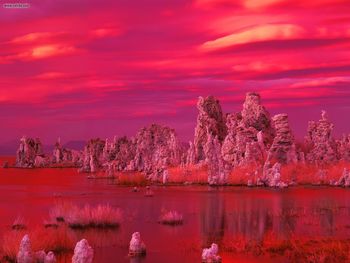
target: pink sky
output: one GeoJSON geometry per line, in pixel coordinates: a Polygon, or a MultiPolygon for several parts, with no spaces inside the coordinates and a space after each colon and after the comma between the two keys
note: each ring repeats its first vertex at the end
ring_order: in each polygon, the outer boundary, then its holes
{"type": "Polygon", "coordinates": [[[195,106],[198,96],[215,95],[221,100],[224,112],[232,112],[240,110],[246,91],[256,91],[261,93],[264,104],[271,113],[288,113],[296,136],[301,137],[305,132],[308,120],[319,118],[321,109],[325,109],[336,126],[336,134],[350,132],[350,41],[350,4],[348,0],[320,0],[316,1],[288,0],[201,0],[193,1],[175,0],[131,1],[127,0],[75,1],[65,0],[45,1],[33,0],[29,9],[7,9],[0,7],[0,115],[1,121],[0,142],[5,142],[24,135],[40,137],[47,143],[52,143],[59,135],[64,141],[94,137],[111,137],[115,135],[132,135],[141,127],[152,122],[166,124],[176,129],[181,139],[188,140],[193,137],[197,111],[195,106]]]}

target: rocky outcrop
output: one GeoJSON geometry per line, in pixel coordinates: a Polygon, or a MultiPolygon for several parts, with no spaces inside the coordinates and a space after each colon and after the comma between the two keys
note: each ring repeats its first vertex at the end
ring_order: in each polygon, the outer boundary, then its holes
{"type": "Polygon", "coordinates": [[[33,253],[31,247],[31,243],[28,235],[25,235],[22,239],[20,243],[19,250],[16,258],[18,263],[32,263],[34,260],[33,253]]]}
{"type": "Polygon", "coordinates": [[[16,153],[16,167],[25,168],[33,168],[35,165],[35,160],[37,156],[41,156],[44,157],[42,149],[42,145],[39,139],[28,138],[24,136],[24,137],[21,138],[19,147],[16,153]]]}
{"type": "Polygon", "coordinates": [[[78,242],[77,243],[74,250],[74,254],[72,258],[72,263],[92,263],[93,259],[93,256],[94,252],[91,246],[89,245],[87,240],[85,239],[83,239],[78,242]]]}
{"type": "Polygon", "coordinates": [[[204,248],[202,252],[202,262],[205,263],[217,263],[221,262],[221,258],[218,254],[218,245],[214,243],[213,243],[210,248],[204,248]]]}
{"type": "Polygon", "coordinates": [[[65,148],[61,146],[61,142],[59,137],[54,146],[52,162],[50,162],[54,165],[61,164],[69,165],[77,167],[81,167],[83,163],[83,155],[81,151],[78,151],[65,148]]]}
{"type": "Polygon", "coordinates": [[[134,158],[136,154],[136,146],[133,140],[129,139],[125,136],[115,139],[115,141],[113,147],[112,156],[111,156],[115,161],[116,170],[121,171],[125,170],[130,163],[134,158]]]}
{"type": "Polygon", "coordinates": [[[209,133],[208,138],[204,148],[204,152],[206,157],[205,161],[208,166],[208,181],[209,185],[221,185],[226,184],[227,180],[227,175],[224,164],[224,161],[221,154],[221,146],[217,137],[210,134],[209,133]]]}
{"type": "Polygon", "coordinates": [[[276,161],[282,164],[297,163],[297,154],[296,147],[293,135],[289,125],[288,118],[288,114],[277,114],[272,119],[273,125],[275,132],[275,136],[272,144],[269,150],[267,159],[269,162],[276,161]]]}
{"type": "Polygon", "coordinates": [[[323,164],[328,164],[337,161],[336,150],[336,144],[332,136],[332,132],[334,125],[330,122],[329,122],[325,111],[322,111],[322,115],[321,119],[317,122],[311,121],[308,126],[307,134],[305,142],[310,150],[306,156],[306,160],[311,163],[314,163],[318,165],[323,164]]]}
{"type": "Polygon", "coordinates": [[[277,162],[271,167],[270,161],[266,161],[263,168],[263,174],[261,178],[258,178],[257,185],[260,186],[276,187],[283,188],[288,186],[288,184],[282,181],[281,178],[281,164],[277,162]]]}
{"type": "Polygon", "coordinates": [[[350,162],[350,135],[343,135],[341,139],[337,141],[337,151],[339,161],[350,162]]]}
{"type": "Polygon", "coordinates": [[[146,247],[144,243],[141,239],[140,233],[138,232],[136,232],[132,234],[132,237],[129,246],[129,256],[141,256],[146,254],[146,247]]]}
{"type": "Polygon", "coordinates": [[[199,111],[199,114],[197,118],[197,124],[195,130],[194,140],[195,158],[196,163],[200,161],[205,160],[205,155],[204,148],[206,143],[208,139],[208,134],[212,134],[218,138],[219,142],[223,141],[227,133],[226,129],[225,120],[225,116],[223,115],[221,107],[219,102],[216,98],[212,96],[205,97],[207,98],[199,97],[197,104],[197,107],[199,111]]]}
{"type": "Polygon", "coordinates": [[[45,251],[41,250],[36,252],[35,251],[34,262],[37,263],[56,263],[56,258],[53,252],[51,251],[46,254],[45,251]]]}
{"type": "Polygon", "coordinates": [[[266,109],[261,104],[260,95],[256,93],[247,93],[242,112],[228,115],[226,124],[227,126],[228,134],[223,143],[222,150],[222,154],[225,161],[232,166],[241,166],[255,164],[262,164],[266,157],[266,149],[270,147],[273,139],[274,131],[271,124],[270,116],[266,109]]]}
{"type": "Polygon", "coordinates": [[[350,185],[350,171],[346,168],[344,168],[343,173],[341,177],[340,176],[339,180],[334,184],[338,186],[349,187],[350,185]]]}
{"type": "Polygon", "coordinates": [[[135,148],[135,156],[127,169],[141,171],[150,175],[152,180],[157,181],[162,181],[163,175],[168,166],[175,166],[181,164],[181,149],[175,130],[168,127],[155,124],[153,124],[148,127],[141,129],[137,134],[134,140],[135,148]]]}
{"type": "Polygon", "coordinates": [[[103,150],[105,146],[105,141],[102,140],[98,138],[96,139],[92,139],[87,142],[87,144],[84,149],[83,154],[83,164],[80,170],[80,171],[85,172],[89,172],[93,173],[97,171],[101,166],[104,162],[103,157],[103,150]]]}
{"type": "Polygon", "coordinates": [[[36,252],[33,252],[31,246],[31,242],[28,235],[25,235],[22,239],[20,243],[19,249],[16,257],[17,263],[56,263],[56,259],[54,253],[51,251],[46,254],[45,251],[41,250],[36,252]]]}
{"type": "Polygon", "coordinates": [[[187,151],[186,160],[186,164],[192,165],[196,163],[196,151],[193,143],[190,140],[189,145],[189,147],[187,151]]]}

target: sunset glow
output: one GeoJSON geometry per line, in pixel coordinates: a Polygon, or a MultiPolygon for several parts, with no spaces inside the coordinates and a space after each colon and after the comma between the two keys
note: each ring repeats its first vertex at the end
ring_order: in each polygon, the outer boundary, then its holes
{"type": "Polygon", "coordinates": [[[183,141],[192,138],[197,114],[195,104],[199,96],[213,95],[219,98],[225,112],[234,112],[241,108],[242,98],[247,91],[256,91],[261,94],[264,104],[272,113],[289,113],[291,125],[297,137],[302,137],[306,130],[308,120],[318,119],[321,110],[326,109],[335,125],[335,135],[350,130],[350,123],[342,121],[350,112],[350,50],[350,1],[332,0],[310,1],[275,0],[263,1],[252,0],[138,1],[40,1],[32,0],[29,8],[17,9],[0,8],[0,115],[2,126],[0,143],[5,143],[24,135],[41,137],[45,143],[51,143],[60,135],[63,140],[86,139],[93,137],[111,137],[115,135],[132,135],[141,127],[152,122],[162,123],[175,128],[183,141]]]}

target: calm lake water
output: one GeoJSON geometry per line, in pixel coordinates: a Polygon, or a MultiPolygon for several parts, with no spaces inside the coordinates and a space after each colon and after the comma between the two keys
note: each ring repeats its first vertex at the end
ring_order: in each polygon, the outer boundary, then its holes
{"type": "MultiPolygon", "coordinates": [[[[350,237],[350,189],[313,187],[296,187],[282,190],[258,188],[235,187],[212,188],[204,186],[153,186],[155,197],[145,197],[143,187],[140,192],[131,192],[131,188],[119,186],[112,180],[88,179],[82,174],[78,174],[75,169],[0,169],[0,236],[8,230],[16,217],[21,215],[28,223],[29,227],[40,226],[55,202],[66,201],[82,206],[86,204],[94,205],[107,203],[114,207],[120,207],[124,213],[122,225],[117,230],[77,232],[73,233],[79,238],[87,238],[95,251],[94,262],[153,262],[200,262],[201,252],[195,247],[205,247],[214,242],[220,243],[236,237],[259,240],[271,232],[281,238],[288,239],[290,235],[308,238],[333,237],[345,239],[350,237]],[[147,256],[141,260],[130,260],[127,256],[131,233],[139,231],[147,247],[147,256]],[[174,227],[157,224],[162,209],[176,210],[184,215],[184,225],[174,227]]],[[[260,262],[250,256],[237,256],[230,252],[220,252],[224,262],[260,262]]],[[[65,258],[61,258],[60,262],[70,262],[70,255],[65,258]]]]}

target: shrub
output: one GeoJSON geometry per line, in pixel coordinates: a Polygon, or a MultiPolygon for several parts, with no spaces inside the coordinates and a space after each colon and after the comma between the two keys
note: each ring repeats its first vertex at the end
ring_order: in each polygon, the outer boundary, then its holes
{"type": "Polygon", "coordinates": [[[176,211],[163,211],[160,217],[159,222],[160,223],[170,225],[178,225],[183,224],[183,215],[176,211]]]}

